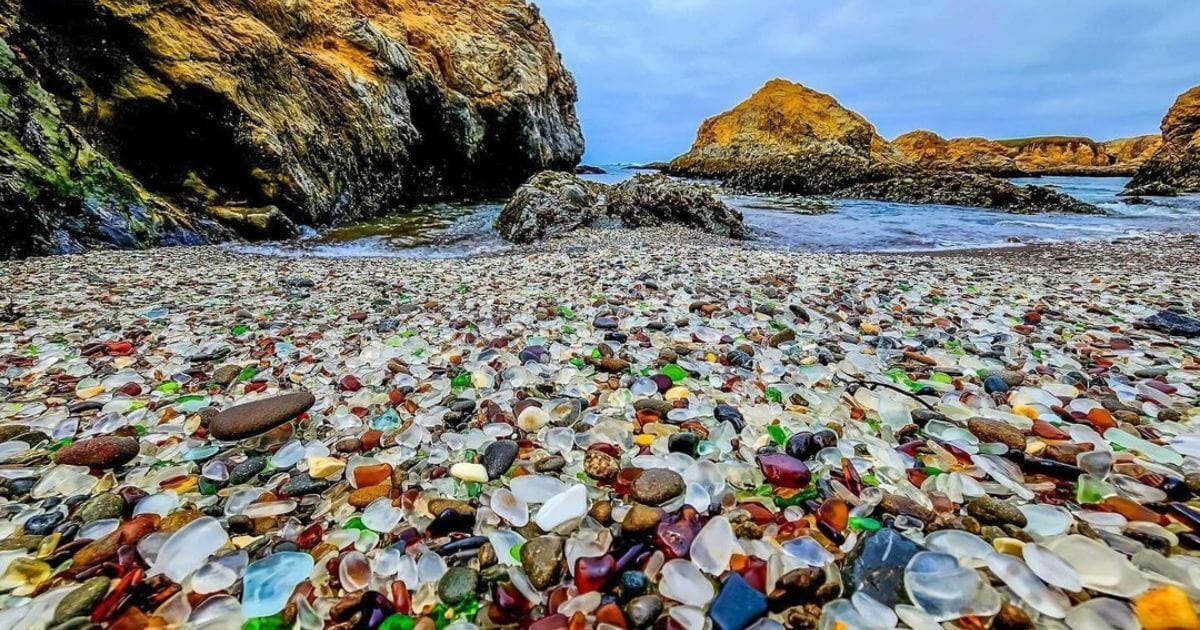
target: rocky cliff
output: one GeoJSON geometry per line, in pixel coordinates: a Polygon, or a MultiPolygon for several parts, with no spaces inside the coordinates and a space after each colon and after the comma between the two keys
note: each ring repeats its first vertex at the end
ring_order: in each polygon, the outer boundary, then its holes
{"type": "Polygon", "coordinates": [[[672,160],[665,170],[676,175],[725,179],[731,184],[748,188],[785,190],[802,194],[825,194],[857,182],[887,177],[908,161],[860,115],[843,107],[831,96],[781,78],[769,82],[748,99],[729,111],[704,121],[689,152],[672,160]]]}
{"type": "Polygon", "coordinates": [[[1106,153],[1115,160],[1115,164],[1127,164],[1135,166],[1139,166],[1152,156],[1162,144],[1162,137],[1157,134],[1146,135],[1115,139],[1103,142],[1106,153]]]}
{"type": "MultiPolygon", "coordinates": [[[[913,203],[936,203],[995,208],[1018,212],[1042,211],[1093,212],[1095,208],[1049,190],[1032,191],[996,177],[971,175],[935,166],[942,161],[954,162],[955,156],[968,154],[933,134],[909,136],[904,141],[913,156],[881,137],[864,117],[842,106],[833,97],[792,82],[778,79],[771,81],[734,109],[704,121],[690,150],[672,161],[664,170],[675,175],[721,179],[727,186],[760,191],[870,198],[913,203]]],[[[999,160],[997,172],[1011,175],[1007,161],[999,160]]],[[[1004,147],[991,149],[1000,157],[1004,147]]]]}
{"type": "Polygon", "coordinates": [[[997,140],[972,137],[946,139],[928,131],[914,131],[898,137],[892,142],[902,154],[926,168],[961,171],[1008,177],[1027,175],[1078,175],[1107,176],[1130,175],[1158,147],[1159,137],[1150,135],[1099,142],[1085,137],[1053,136],[997,140]]]}
{"type": "Polygon", "coordinates": [[[1138,170],[1128,186],[1129,191],[1155,188],[1188,192],[1200,192],[1200,86],[1196,86],[1180,95],[1168,111],[1161,124],[1162,144],[1138,170]]]}
{"type": "MultiPolygon", "coordinates": [[[[574,110],[576,89],[536,8],[517,0],[0,0],[0,37],[13,52],[15,70],[46,93],[71,136],[93,149],[118,176],[165,210],[138,218],[146,233],[169,233],[178,224],[192,224],[195,238],[218,233],[203,226],[220,223],[250,235],[269,236],[292,230],[292,223],[329,224],[381,213],[400,203],[423,198],[508,193],[540,169],[572,169],[582,153],[583,141],[574,110]]],[[[46,244],[71,233],[81,245],[131,246],[164,241],[94,233],[67,226],[74,210],[47,214],[33,208],[7,212],[4,221],[45,223],[50,237],[27,249],[50,252],[70,249],[46,244]]],[[[23,158],[9,146],[0,147],[0,162],[7,172],[23,158]]],[[[5,132],[18,135],[20,113],[8,104],[5,132]]],[[[21,180],[42,199],[59,199],[58,190],[21,180]]]]}
{"type": "Polygon", "coordinates": [[[930,131],[918,130],[897,137],[892,142],[899,152],[922,167],[929,169],[961,171],[987,174],[999,177],[1010,177],[1028,175],[1014,160],[1012,149],[994,141],[976,137],[946,139],[930,131]]]}

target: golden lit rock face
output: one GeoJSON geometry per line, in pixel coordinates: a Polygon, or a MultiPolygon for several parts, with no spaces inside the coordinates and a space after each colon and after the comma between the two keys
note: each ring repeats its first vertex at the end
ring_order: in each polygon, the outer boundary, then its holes
{"type": "Polygon", "coordinates": [[[860,115],[844,107],[831,96],[781,78],[767,83],[748,99],[731,110],[703,121],[690,151],[672,161],[666,170],[677,174],[708,177],[736,177],[754,181],[742,182],[758,188],[787,188],[799,193],[824,193],[867,179],[875,179],[897,167],[910,167],[911,163],[877,133],[873,125],[860,115]]]}
{"type": "Polygon", "coordinates": [[[582,154],[583,140],[574,109],[577,87],[558,57],[549,30],[535,7],[522,0],[53,0],[35,2],[0,0],[0,37],[23,52],[23,59],[68,110],[63,115],[95,139],[95,144],[154,193],[199,215],[222,220],[212,208],[248,208],[261,215],[273,207],[297,223],[320,224],[369,216],[407,200],[478,193],[508,193],[536,171],[573,168],[582,154]]]}
{"type": "Polygon", "coordinates": [[[1162,136],[1155,134],[1104,141],[1103,145],[1106,152],[1109,156],[1115,157],[1116,163],[1121,164],[1130,164],[1139,165],[1153,155],[1162,144],[1162,136]]]}
{"type": "Polygon", "coordinates": [[[1161,124],[1162,144],[1148,160],[1143,164],[1129,184],[1129,190],[1151,186],[1155,186],[1187,192],[1200,192],[1200,86],[1196,86],[1180,95],[1168,111],[1161,124]]]}
{"type": "Polygon", "coordinates": [[[892,143],[900,153],[925,168],[957,170],[990,174],[1000,176],[1020,175],[1022,171],[1017,165],[1012,155],[1012,149],[993,141],[978,137],[946,139],[930,131],[920,130],[904,134],[894,139],[892,143]]]}
{"type": "Polygon", "coordinates": [[[1083,137],[1053,136],[1000,140],[990,140],[982,138],[943,138],[929,131],[914,131],[896,138],[893,143],[902,154],[927,168],[958,170],[1004,176],[1018,176],[1024,174],[1057,174],[1112,175],[1131,174],[1157,147],[1160,141],[1158,136],[1142,136],[1099,142],[1083,137]]]}
{"type": "Polygon", "coordinates": [[[714,147],[736,150],[740,147],[770,144],[783,151],[804,150],[814,143],[837,143],[850,148],[860,155],[893,160],[901,159],[892,146],[877,133],[873,125],[860,115],[844,107],[831,96],[782,79],[776,79],[767,83],[756,93],[730,111],[706,120],[700,128],[692,149],[702,151],[714,147]]]}

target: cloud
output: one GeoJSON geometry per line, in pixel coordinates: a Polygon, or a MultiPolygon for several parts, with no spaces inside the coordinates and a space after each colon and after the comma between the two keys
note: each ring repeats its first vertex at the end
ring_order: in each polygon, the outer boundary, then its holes
{"type": "Polygon", "coordinates": [[[821,2],[802,0],[605,0],[540,0],[539,5],[580,88],[579,112],[589,144],[587,160],[594,162],[665,160],[687,149],[701,120],[732,107],[773,76],[787,77],[831,94],[872,120],[888,138],[915,128],[929,128],[946,135],[1018,136],[1045,133],[1083,134],[1103,138],[1152,132],[1177,94],[1200,81],[1200,55],[1196,55],[1195,25],[1200,23],[1200,4],[1118,0],[1048,3],[1038,0],[912,0],[821,2]]]}

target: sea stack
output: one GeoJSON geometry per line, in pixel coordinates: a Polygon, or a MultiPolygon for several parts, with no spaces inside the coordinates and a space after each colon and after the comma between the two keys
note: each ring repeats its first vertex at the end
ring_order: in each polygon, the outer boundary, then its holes
{"type": "Polygon", "coordinates": [[[896,174],[898,167],[911,165],[910,161],[878,134],[874,126],[859,114],[844,107],[832,96],[783,79],[774,79],[731,110],[704,121],[690,150],[670,162],[666,171],[677,175],[724,179],[733,185],[766,190],[776,189],[801,194],[826,194],[858,182],[885,178],[896,174]]]}
{"type": "Polygon", "coordinates": [[[1146,195],[1167,192],[1200,192],[1200,86],[1196,86],[1180,95],[1161,122],[1162,144],[1148,160],[1140,167],[1127,187],[1127,192],[1146,195]]]}

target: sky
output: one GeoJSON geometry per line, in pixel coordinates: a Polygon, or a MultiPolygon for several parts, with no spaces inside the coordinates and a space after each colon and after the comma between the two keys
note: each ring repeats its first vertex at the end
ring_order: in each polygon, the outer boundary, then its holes
{"type": "Polygon", "coordinates": [[[1156,132],[1163,115],[1179,93],[1200,82],[1200,3],[1192,0],[811,0],[537,0],[566,64],[576,77],[580,98],[578,110],[588,146],[584,161],[597,164],[668,159],[687,150],[702,120],[731,108],[773,77],[785,78],[834,95],[843,105],[866,116],[887,139],[920,127],[947,136],[1018,137],[1036,135],[1086,135],[1098,140],[1156,132]]]}

